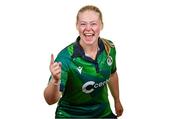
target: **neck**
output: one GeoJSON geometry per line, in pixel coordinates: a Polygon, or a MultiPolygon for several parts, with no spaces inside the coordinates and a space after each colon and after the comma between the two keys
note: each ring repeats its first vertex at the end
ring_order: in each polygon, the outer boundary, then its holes
{"type": "Polygon", "coordinates": [[[98,42],[93,43],[95,44],[89,45],[88,45],[82,42],[82,40],[80,40],[80,44],[84,51],[85,52],[93,52],[97,51],[98,47],[98,42]]]}
{"type": "Polygon", "coordinates": [[[86,55],[87,56],[93,58],[91,59],[95,59],[98,51],[99,50],[98,43],[97,41],[96,43],[91,45],[87,45],[80,41],[80,44],[84,51],[86,55]]]}

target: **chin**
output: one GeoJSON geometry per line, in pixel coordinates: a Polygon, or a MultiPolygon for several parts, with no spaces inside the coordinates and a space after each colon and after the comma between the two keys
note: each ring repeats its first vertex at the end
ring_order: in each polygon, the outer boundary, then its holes
{"type": "Polygon", "coordinates": [[[95,42],[91,41],[85,41],[84,43],[88,45],[91,45],[95,42]]]}

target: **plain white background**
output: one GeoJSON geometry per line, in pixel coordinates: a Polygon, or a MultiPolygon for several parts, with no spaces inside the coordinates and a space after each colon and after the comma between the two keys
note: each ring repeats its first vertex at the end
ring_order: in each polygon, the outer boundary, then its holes
{"type": "MultiPolygon", "coordinates": [[[[14,118],[21,119],[53,119],[55,111],[56,105],[49,106],[45,101],[43,97],[43,91],[47,84],[50,73],[49,70],[50,56],[52,52],[56,56],[59,51],[70,43],[74,41],[78,34],[75,27],[75,23],[77,11],[83,6],[87,4],[92,4],[97,6],[102,10],[105,25],[103,30],[101,36],[112,40],[116,46],[117,50],[117,64],[120,81],[120,95],[122,103],[124,107],[124,115],[119,119],[179,119],[180,95],[179,91],[180,69],[180,9],[178,0],[120,0],[122,1],[115,0],[49,0],[1,0],[0,3],[0,79],[0,119],[10,119],[14,118]]],[[[111,105],[113,110],[113,100],[110,96],[111,105]]]]}

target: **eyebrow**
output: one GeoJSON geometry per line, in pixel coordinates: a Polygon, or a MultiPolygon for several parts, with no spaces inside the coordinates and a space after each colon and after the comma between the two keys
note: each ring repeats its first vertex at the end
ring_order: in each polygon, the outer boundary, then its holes
{"type": "Polygon", "coordinates": [[[84,21],[80,21],[80,23],[96,23],[98,21],[89,21],[91,22],[84,21]]]}

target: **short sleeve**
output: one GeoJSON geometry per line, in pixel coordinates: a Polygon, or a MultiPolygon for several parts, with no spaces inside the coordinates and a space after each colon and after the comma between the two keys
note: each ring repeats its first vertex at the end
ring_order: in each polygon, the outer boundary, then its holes
{"type": "MultiPolygon", "coordinates": [[[[66,54],[65,51],[61,51],[58,55],[55,60],[55,62],[61,62],[62,66],[61,65],[61,70],[60,85],[60,89],[59,89],[62,93],[65,89],[65,88],[68,78],[69,67],[68,64],[69,58],[66,54]]],[[[51,80],[51,76],[50,75],[49,82],[51,80]]]]}
{"type": "Polygon", "coordinates": [[[112,61],[111,73],[112,75],[115,71],[116,73],[116,51],[115,47],[113,48],[111,48],[111,50],[110,54],[112,58],[112,59],[113,63],[112,61]]]}
{"type": "Polygon", "coordinates": [[[60,91],[63,92],[65,88],[67,80],[68,80],[68,71],[65,66],[65,63],[63,67],[63,63],[62,63],[61,76],[60,81],[61,79],[60,87],[60,91]]]}
{"type": "Polygon", "coordinates": [[[60,52],[57,57],[55,61],[60,62],[61,62],[62,66],[61,68],[61,72],[60,83],[61,81],[60,86],[60,90],[62,93],[65,89],[68,78],[69,66],[70,62],[69,64],[70,58],[68,54],[67,50],[64,50],[60,52]]]}
{"type": "Polygon", "coordinates": [[[114,74],[112,73],[116,72],[116,50],[114,45],[112,41],[102,38],[103,43],[107,54],[107,62],[110,67],[111,65],[111,69],[109,70],[111,70],[111,74],[114,74]]]}

